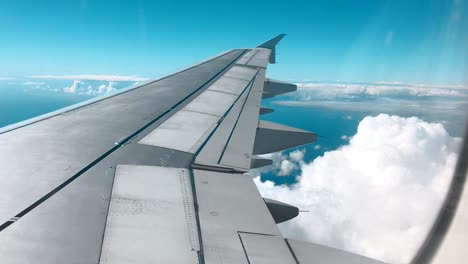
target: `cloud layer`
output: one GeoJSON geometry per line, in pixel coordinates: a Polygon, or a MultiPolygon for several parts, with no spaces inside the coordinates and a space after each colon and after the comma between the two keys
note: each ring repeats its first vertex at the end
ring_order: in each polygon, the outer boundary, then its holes
{"type": "Polygon", "coordinates": [[[113,82],[122,81],[145,81],[149,79],[144,77],[130,76],[108,75],[40,75],[38,76],[31,76],[31,78],[38,79],[48,79],[69,80],[81,80],[102,81],[115,81],[113,82]]]}
{"type": "Polygon", "coordinates": [[[341,95],[354,95],[361,94],[374,96],[377,95],[397,95],[424,96],[468,96],[468,87],[464,85],[436,85],[416,84],[396,82],[378,82],[374,83],[297,83],[299,89],[305,91],[311,91],[319,93],[324,96],[330,95],[334,96],[341,95]]]}
{"type": "MultiPolygon", "coordinates": [[[[417,118],[404,118],[382,114],[375,117],[366,117],[360,123],[356,135],[350,138],[349,144],[337,150],[328,152],[308,164],[301,163],[302,174],[293,187],[276,186],[271,182],[260,182],[258,176],[255,180],[261,192],[264,196],[296,205],[301,209],[311,211],[279,226],[285,236],[324,244],[393,263],[404,263],[410,259],[424,237],[446,192],[456,162],[459,139],[451,138],[441,124],[425,122],[417,118]]],[[[295,160],[297,155],[292,155],[295,160]]]]}
{"type": "Polygon", "coordinates": [[[328,109],[346,112],[352,120],[351,112],[357,112],[361,117],[367,115],[375,115],[381,113],[387,113],[404,117],[417,116],[429,121],[443,123],[451,134],[459,136],[463,134],[468,106],[468,86],[463,84],[457,85],[431,85],[394,82],[381,82],[367,83],[363,82],[347,83],[340,82],[330,83],[308,82],[306,83],[298,83],[298,91],[272,100],[274,104],[285,106],[328,109]]]}

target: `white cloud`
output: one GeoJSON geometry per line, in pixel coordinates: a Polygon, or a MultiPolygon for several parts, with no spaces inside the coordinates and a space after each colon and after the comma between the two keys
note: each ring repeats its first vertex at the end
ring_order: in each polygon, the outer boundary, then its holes
{"type": "Polygon", "coordinates": [[[95,88],[94,89],[92,85],[87,85],[86,87],[84,82],[80,80],[74,80],[71,86],[63,88],[62,90],[66,93],[86,94],[87,95],[94,96],[113,93],[117,90],[115,86],[117,84],[114,82],[108,82],[108,84],[102,84],[95,88]]]}
{"type": "Polygon", "coordinates": [[[291,187],[277,186],[270,182],[260,183],[258,176],[255,180],[261,192],[264,196],[295,205],[310,213],[301,213],[297,218],[279,225],[285,236],[324,244],[393,263],[407,262],[419,246],[429,227],[446,192],[456,162],[459,140],[449,136],[443,125],[436,123],[428,123],[414,117],[404,118],[382,114],[376,117],[366,117],[359,124],[357,133],[350,140],[349,144],[333,151],[327,152],[310,163],[302,165],[302,173],[297,184],[291,187]]]}
{"type": "Polygon", "coordinates": [[[280,152],[275,152],[277,153],[272,153],[261,155],[259,156],[261,157],[272,160],[272,165],[270,166],[263,167],[256,170],[256,171],[261,172],[277,172],[280,170],[282,161],[286,159],[287,157],[280,152]]]}
{"type": "Polygon", "coordinates": [[[297,166],[290,161],[286,159],[283,159],[281,163],[279,173],[278,171],[278,176],[289,176],[291,173],[292,172],[297,169],[297,166]]]}
{"type": "Polygon", "coordinates": [[[103,84],[98,87],[98,91],[96,92],[100,93],[103,93],[106,89],[107,86],[104,84],[103,84]]]}
{"type": "Polygon", "coordinates": [[[103,93],[109,93],[115,91],[115,88],[112,86],[116,83],[112,82],[109,82],[107,86],[103,84],[98,87],[98,93],[102,94],[103,93]]]}
{"type": "Polygon", "coordinates": [[[298,149],[293,151],[289,154],[290,159],[295,162],[301,162],[303,161],[306,150],[307,149],[303,149],[301,150],[298,149]]]}
{"type": "Polygon", "coordinates": [[[260,155],[261,157],[272,160],[272,165],[257,169],[252,170],[252,174],[257,175],[261,173],[274,173],[280,176],[290,176],[292,172],[298,170],[300,166],[304,163],[304,156],[307,150],[303,149],[298,149],[291,152],[287,155],[281,152],[272,153],[268,154],[260,155]]]}
{"type": "Polygon", "coordinates": [[[0,77],[0,81],[9,80],[14,80],[14,78],[6,77],[0,77]]]}
{"type": "Polygon", "coordinates": [[[322,147],[319,145],[315,145],[314,148],[316,150],[318,150],[322,147]]]}
{"type": "Polygon", "coordinates": [[[115,88],[115,82],[110,82],[106,85],[107,84],[102,84],[97,87],[97,89],[95,89],[91,86],[88,86],[88,89],[84,93],[89,95],[96,96],[96,95],[109,94],[114,92],[118,89],[115,88]]]}
{"type": "Polygon", "coordinates": [[[28,86],[39,86],[46,85],[46,83],[44,82],[40,82],[26,81],[28,82],[24,82],[23,85],[28,86]]]}
{"type": "Polygon", "coordinates": [[[116,91],[116,88],[113,86],[117,83],[113,82],[109,82],[106,88],[105,93],[111,93],[116,91]]]}
{"type": "Polygon", "coordinates": [[[30,78],[45,79],[53,79],[68,80],[66,79],[75,80],[84,80],[105,81],[115,81],[113,82],[122,81],[134,81],[136,82],[145,81],[149,79],[144,77],[130,76],[108,75],[39,75],[37,76],[33,76],[30,78]]]}
{"type": "Polygon", "coordinates": [[[342,135],[340,138],[343,140],[347,140],[350,138],[346,135],[342,135]]]}
{"type": "Polygon", "coordinates": [[[76,93],[83,83],[79,80],[74,80],[72,85],[68,87],[63,88],[63,91],[66,93],[76,93]]]}

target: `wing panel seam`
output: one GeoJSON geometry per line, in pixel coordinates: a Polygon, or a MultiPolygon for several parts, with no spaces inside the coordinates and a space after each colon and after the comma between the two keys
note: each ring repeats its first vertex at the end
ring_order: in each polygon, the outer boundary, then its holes
{"type": "Polygon", "coordinates": [[[238,236],[243,250],[247,261],[248,263],[249,264],[251,263],[249,258],[244,244],[240,233],[238,232],[237,234],[238,236]]]}

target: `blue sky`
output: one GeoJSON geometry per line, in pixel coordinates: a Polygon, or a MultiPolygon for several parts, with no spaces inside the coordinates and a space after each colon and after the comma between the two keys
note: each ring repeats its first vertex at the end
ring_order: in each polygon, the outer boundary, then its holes
{"type": "Polygon", "coordinates": [[[289,80],[395,81],[437,84],[466,84],[467,58],[468,27],[467,4],[460,0],[425,0],[309,1],[125,1],[22,1],[0,1],[0,77],[14,77],[49,74],[95,74],[136,75],[148,77],[159,76],[201,60],[228,49],[242,47],[252,47],[279,33],[288,33],[287,37],[280,46],[278,57],[279,64],[269,68],[269,76],[289,80]]]}

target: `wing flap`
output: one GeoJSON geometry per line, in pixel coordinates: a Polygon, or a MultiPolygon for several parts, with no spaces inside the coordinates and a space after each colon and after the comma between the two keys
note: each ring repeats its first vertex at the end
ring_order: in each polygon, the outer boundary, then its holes
{"type": "Polygon", "coordinates": [[[261,95],[263,87],[263,83],[266,70],[262,69],[259,72],[240,115],[238,120],[226,145],[225,150],[219,163],[223,165],[246,169],[246,170],[250,169],[253,147],[255,139],[255,131],[258,123],[258,119],[260,108],[261,95]]]}
{"type": "Polygon", "coordinates": [[[212,166],[223,167],[223,165],[219,164],[221,158],[226,147],[226,145],[240,115],[248,95],[248,93],[244,92],[228,114],[220,125],[197,156],[195,163],[199,165],[212,166]]]}
{"type": "Polygon", "coordinates": [[[306,264],[311,264],[315,263],[328,264],[344,263],[351,264],[384,264],[386,263],[376,260],[372,259],[359,255],[349,252],[317,244],[294,240],[287,239],[285,240],[289,247],[292,254],[296,257],[297,263],[306,264]]]}
{"type": "Polygon", "coordinates": [[[158,167],[154,166],[138,166],[118,165],[116,171],[100,260],[100,263],[198,263],[198,251],[200,250],[198,234],[196,227],[190,182],[188,170],[184,169],[158,167]]]}
{"type": "Polygon", "coordinates": [[[248,263],[242,244],[239,238],[239,232],[260,233],[266,235],[281,236],[279,231],[269,212],[252,179],[248,175],[243,175],[200,170],[193,170],[195,189],[198,205],[198,209],[205,261],[205,263],[248,263]]]}
{"type": "Polygon", "coordinates": [[[257,74],[252,76],[251,68],[235,66],[235,72],[228,71],[230,78],[243,78],[242,72],[247,72],[252,78],[249,83],[249,87],[247,87],[219,126],[197,155],[195,163],[199,165],[227,167],[242,171],[246,171],[250,169],[251,165],[251,159],[256,127],[258,122],[259,104],[263,87],[263,83],[265,72],[263,69],[253,71],[257,74]],[[242,71],[239,69],[249,69],[242,71]]]}
{"type": "Polygon", "coordinates": [[[281,236],[272,236],[260,234],[244,233],[240,231],[239,235],[245,250],[246,255],[250,263],[254,264],[268,264],[272,263],[293,264],[297,264],[290,252],[284,240],[281,236]]]}

